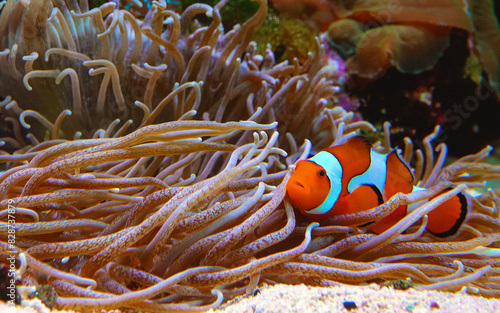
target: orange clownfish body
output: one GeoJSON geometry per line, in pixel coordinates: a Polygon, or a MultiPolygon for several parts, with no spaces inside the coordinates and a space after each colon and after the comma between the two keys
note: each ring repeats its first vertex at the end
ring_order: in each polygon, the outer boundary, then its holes
{"type": "MultiPolygon", "coordinates": [[[[344,144],[331,147],[306,160],[298,162],[294,173],[287,183],[287,192],[292,203],[305,216],[314,221],[320,221],[333,216],[354,213],[371,209],[383,203],[398,192],[409,193],[420,188],[413,185],[413,175],[410,169],[400,158],[396,150],[386,154],[382,154],[375,151],[364,137],[358,136],[350,139],[344,144]]],[[[467,202],[465,196],[460,193],[438,207],[428,214],[427,230],[435,236],[444,237],[455,234],[465,219],[467,212],[467,202]]],[[[394,212],[369,226],[376,233],[380,233],[388,229],[404,217],[407,213],[407,206],[401,205],[394,212]]]]}

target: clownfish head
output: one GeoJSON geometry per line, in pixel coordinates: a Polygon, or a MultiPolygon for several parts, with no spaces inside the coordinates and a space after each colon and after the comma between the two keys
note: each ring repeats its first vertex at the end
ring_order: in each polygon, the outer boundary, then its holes
{"type": "Polygon", "coordinates": [[[309,215],[307,211],[315,208],[321,205],[329,195],[330,189],[330,181],[324,168],[312,161],[306,160],[298,161],[294,174],[290,178],[287,184],[287,192],[293,205],[299,209],[302,214],[309,215]]]}

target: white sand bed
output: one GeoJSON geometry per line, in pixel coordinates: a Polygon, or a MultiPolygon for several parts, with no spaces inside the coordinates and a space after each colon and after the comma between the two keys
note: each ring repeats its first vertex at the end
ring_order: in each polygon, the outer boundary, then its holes
{"type": "Polygon", "coordinates": [[[435,313],[442,312],[450,312],[454,313],[463,312],[486,312],[491,313],[500,312],[500,299],[491,299],[459,293],[442,292],[431,290],[416,290],[411,288],[405,291],[375,285],[362,287],[354,286],[322,287],[310,287],[303,285],[292,286],[288,285],[275,285],[261,288],[255,296],[242,296],[224,305],[220,309],[208,311],[215,313],[251,313],[292,312],[307,313],[312,312],[316,313],[339,312],[369,313],[382,312],[410,312],[414,313],[427,312],[435,313]],[[349,310],[343,306],[346,301],[355,303],[357,308],[349,310]]]}

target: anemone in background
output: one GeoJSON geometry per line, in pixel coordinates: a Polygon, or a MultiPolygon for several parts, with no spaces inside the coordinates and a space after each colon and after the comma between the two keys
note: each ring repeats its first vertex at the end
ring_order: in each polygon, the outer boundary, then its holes
{"type": "Polygon", "coordinates": [[[228,31],[223,30],[219,10],[227,1],[220,2],[215,8],[202,4],[194,4],[185,9],[182,15],[166,9],[166,3],[159,2],[154,4],[143,20],[136,19],[126,10],[118,10],[113,1],[89,10],[86,2],[37,0],[29,2],[11,0],[4,2],[0,22],[0,64],[1,111],[5,117],[4,123],[12,128],[8,141],[17,149],[26,144],[25,134],[30,131],[29,140],[33,143],[49,138],[81,138],[103,137],[115,132],[121,134],[151,123],[177,120],[192,109],[198,111],[194,118],[221,121],[246,119],[253,115],[256,107],[261,107],[269,122],[276,120],[280,123],[279,130],[284,133],[291,129],[299,142],[307,137],[313,140],[323,140],[323,147],[332,141],[327,132],[318,135],[326,126],[328,117],[322,112],[325,107],[331,107],[337,88],[331,85],[336,73],[321,63],[321,50],[318,42],[316,52],[303,62],[283,62],[275,65],[273,54],[269,48],[264,56],[256,55],[256,46],[251,40],[254,29],[265,20],[267,9],[266,1],[260,1],[258,11],[250,19],[228,31]],[[193,19],[198,13],[212,17],[212,23],[203,27],[193,19]],[[187,106],[176,105],[185,98],[189,99],[187,106]],[[310,125],[299,129],[289,125],[310,125]]]}

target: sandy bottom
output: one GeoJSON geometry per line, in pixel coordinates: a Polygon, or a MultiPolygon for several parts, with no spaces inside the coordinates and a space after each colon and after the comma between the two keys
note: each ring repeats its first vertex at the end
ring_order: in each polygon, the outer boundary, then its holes
{"type": "MultiPolygon", "coordinates": [[[[413,313],[428,312],[432,313],[447,312],[455,313],[464,312],[470,313],[475,312],[495,313],[500,311],[500,299],[488,299],[460,293],[454,293],[409,289],[405,291],[395,290],[391,288],[374,285],[366,286],[310,287],[303,285],[277,285],[261,287],[255,296],[241,296],[223,305],[219,309],[207,311],[211,313],[254,313],[291,312],[308,313],[351,312],[356,313],[395,312],[409,312],[413,313]],[[356,308],[347,309],[355,305],[356,308]]],[[[0,301],[0,313],[34,313],[63,312],[68,311],[51,311],[35,300],[30,307],[15,306],[9,306],[0,301]]]]}
{"type": "Polygon", "coordinates": [[[378,312],[429,312],[433,313],[444,312],[450,312],[454,313],[461,312],[486,312],[491,313],[500,312],[500,299],[490,299],[459,293],[454,293],[410,289],[403,291],[375,285],[363,287],[346,286],[330,287],[310,287],[303,285],[292,286],[288,285],[277,285],[262,288],[256,296],[242,296],[223,305],[220,309],[208,311],[215,313],[247,313],[296,312],[304,313],[337,312],[373,313],[378,312]],[[353,302],[357,308],[348,310],[344,305],[353,307],[353,302]]]}

